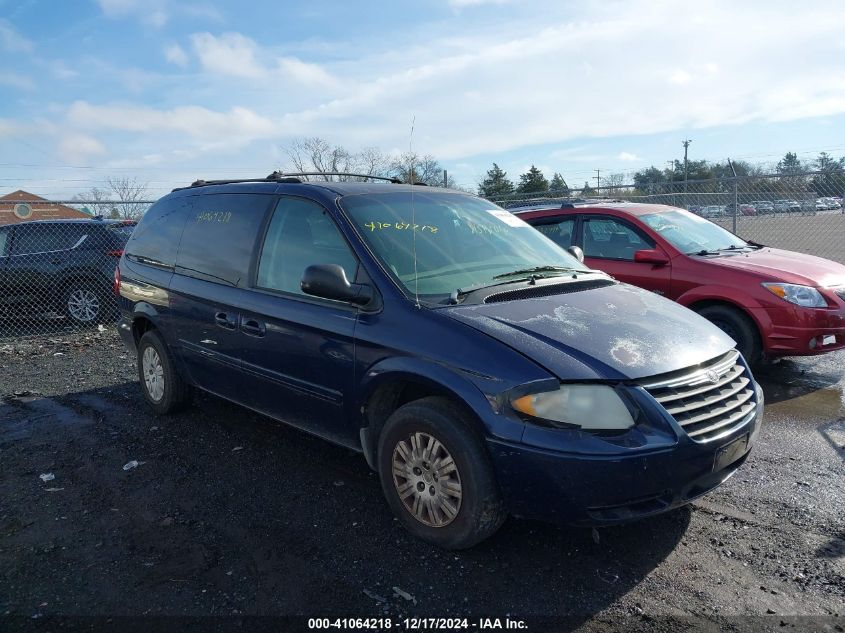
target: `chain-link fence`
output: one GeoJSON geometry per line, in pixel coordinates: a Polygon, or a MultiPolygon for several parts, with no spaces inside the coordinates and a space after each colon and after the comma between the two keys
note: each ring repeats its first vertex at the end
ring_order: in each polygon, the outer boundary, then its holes
{"type": "MultiPolygon", "coordinates": [[[[91,217],[86,201],[48,201],[37,197],[14,199],[0,198],[0,339],[71,331],[112,324],[118,313],[112,288],[115,265],[136,222],[150,206],[150,201],[112,203],[100,200],[112,217],[91,217]]],[[[760,175],[698,181],[659,181],[626,186],[599,187],[583,191],[553,191],[536,194],[515,194],[491,199],[505,208],[545,205],[575,198],[608,199],[679,206],[717,223],[746,239],[774,247],[810,254],[845,263],[845,210],[842,199],[845,188],[845,175],[813,172],[794,174],[760,175]]]]}
{"type": "MultiPolygon", "coordinates": [[[[32,335],[54,334],[111,325],[117,317],[117,304],[113,289],[115,266],[136,223],[136,219],[96,217],[59,202],[32,197],[0,204],[0,339],[17,338],[32,335]]],[[[150,203],[137,203],[139,216],[150,203]]]]}
{"type": "Polygon", "coordinates": [[[819,172],[745,176],[733,178],[694,181],[654,182],[635,185],[592,188],[584,191],[561,191],[530,194],[515,194],[491,199],[496,203],[511,210],[521,207],[543,205],[575,199],[607,199],[667,205],[684,208],[724,227],[745,239],[766,245],[813,255],[845,263],[845,208],[842,203],[845,190],[845,174],[819,172]]]}

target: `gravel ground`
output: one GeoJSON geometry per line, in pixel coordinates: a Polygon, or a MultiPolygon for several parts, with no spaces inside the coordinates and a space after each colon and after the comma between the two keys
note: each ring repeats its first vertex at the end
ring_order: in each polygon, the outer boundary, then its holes
{"type": "MultiPolygon", "coordinates": [[[[442,552],[408,537],[386,507],[376,478],[362,457],[209,396],[184,414],[162,419],[151,416],[140,397],[133,358],[110,331],[5,344],[0,340],[0,628],[39,628],[56,616],[409,616],[526,618],[530,630],[703,630],[708,626],[841,630],[845,613],[845,352],[816,359],[783,361],[760,372],[768,404],[761,440],[747,463],[729,482],[693,505],[646,521],[594,531],[510,519],[495,537],[465,553],[442,552]]],[[[287,622],[289,630],[306,627],[304,617],[287,622]]]]}

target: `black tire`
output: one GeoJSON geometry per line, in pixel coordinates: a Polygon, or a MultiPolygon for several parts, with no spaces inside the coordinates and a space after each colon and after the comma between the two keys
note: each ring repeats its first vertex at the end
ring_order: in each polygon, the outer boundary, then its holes
{"type": "Polygon", "coordinates": [[[137,367],[142,394],[149,405],[157,415],[164,415],[182,410],[190,404],[191,396],[191,388],[176,371],[170,352],[160,335],[154,330],[148,330],[141,338],[138,345],[137,362],[137,367]],[[145,377],[144,359],[148,349],[153,350],[155,355],[159,360],[161,371],[161,382],[163,389],[162,394],[151,393],[145,377]]]}
{"type": "Polygon", "coordinates": [[[698,310],[698,314],[709,320],[736,341],[738,349],[750,366],[757,365],[762,359],[762,348],[760,335],[756,326],[750,318],[737,308],[723,305],[711,305],[698,310]]]}
{"type": "Polygon", "coordinates": [[[67,285],[62,294],[62,310],[67,319],[76,326],[85,327],[90,327],[102,322],[107,319],[110,312],[110,297],[101,286],[88,280],[81,280],[67,285]]]}
{"type": "Polygon", "coordinates": [[[494,534],[505,520],[506,514],[490,460],[480,435],[473,427],[463,410],[450,400],[442,397],[428,397],[403,405],[389,417],[379,436],[377,464],[383,491],[392,510],[404,527],[416,537],[443,548],[453,550],[469,548],[494,534]],[[454,462],[456,470],[436,477],[435,472],[445,472],[444,467],[436,470],[435,463],[448,464],[448,459],[436,458],[414,487],[423,486],[423,492],[410,494],[406,498],[432,494],[432,507],[447,485],[454,487],[455,478],[459,479],[461,494],[460,503],[454,503],[453,497],[447,500],[455,514],[450,519],[447,512],[440,514],[442,520],[448,520],[447,524],[433,525],[438,511],[433,511],[422,505],[419,519],[400,497],[399,488],[410,484],[411,480],[394,474],[394,452],[402,440],[410,448],[412,435],[418,439],[426,436],[436,439],[454,462]],[[422,477],[435,477],[426,484],[422,477]],[[435,486],[441,486],[435,493],[435,486]]]}

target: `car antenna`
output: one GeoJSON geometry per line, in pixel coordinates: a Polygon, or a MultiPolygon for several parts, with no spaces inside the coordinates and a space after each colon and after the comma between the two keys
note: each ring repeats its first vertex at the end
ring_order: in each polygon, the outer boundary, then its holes
{"type": "Polygon", "coordinates": [[[418,310],[420,308],[418,285],[418,274],[416,244],[416,227],[415,216],[414,193],[414,179],[415,175],[414,168],[414,156],[412,147],[413,135],[415,123],[415,114],[412,117],[411,129],[409,139],[409,178],[411,186],[410,196],[411,214],[412,220],[411,224],[412,228],[412,244],[414,271],[414,283],[415,305],[418,310]]]}

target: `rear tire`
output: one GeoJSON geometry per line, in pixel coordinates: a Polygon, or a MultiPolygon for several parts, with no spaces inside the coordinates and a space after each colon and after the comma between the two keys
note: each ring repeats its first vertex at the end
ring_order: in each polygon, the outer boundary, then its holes
{"type": "Polygon", "coordinates": [[[93,326],[105,319],[108,312],[107,295],[101,288],[97,288],[94,284],[86,282],[78,282],[70,285],[66,288],[62,300],[62,306],[65,316],[75,325],[85,327],[93,326]]]}
{"type": "Polygon", "coordinates": [[[730,306],[718,305],[711,305],[698,310],[698,314],[709,320],[736,341],[738,349],[750,366],[757,365],[762,359],[762,346],[759,332],[752,320],[738,309],[730,306]]]}
{"type": "Polygon", "coordinates": [[[443,548],[454,550],[468,548],[493,535],[505,520],[506,514],[490,460],[480,437],[461,408],[447,398],[428,397],[403,405],[389,417],[379,437],[377,464],[383,491],[392,510],[404,527],[416,537],[443,548]]]}
{"type": "Polygon", "coordinates": [[[191,394],[190,386],[177,374],[170,352],[158,332],[154,330],[148,330],[141,338],[138,345],[137,365],[141,389],[146,401],[157,415],[164,415],[182,410],[190,404],[191,394]]]}

